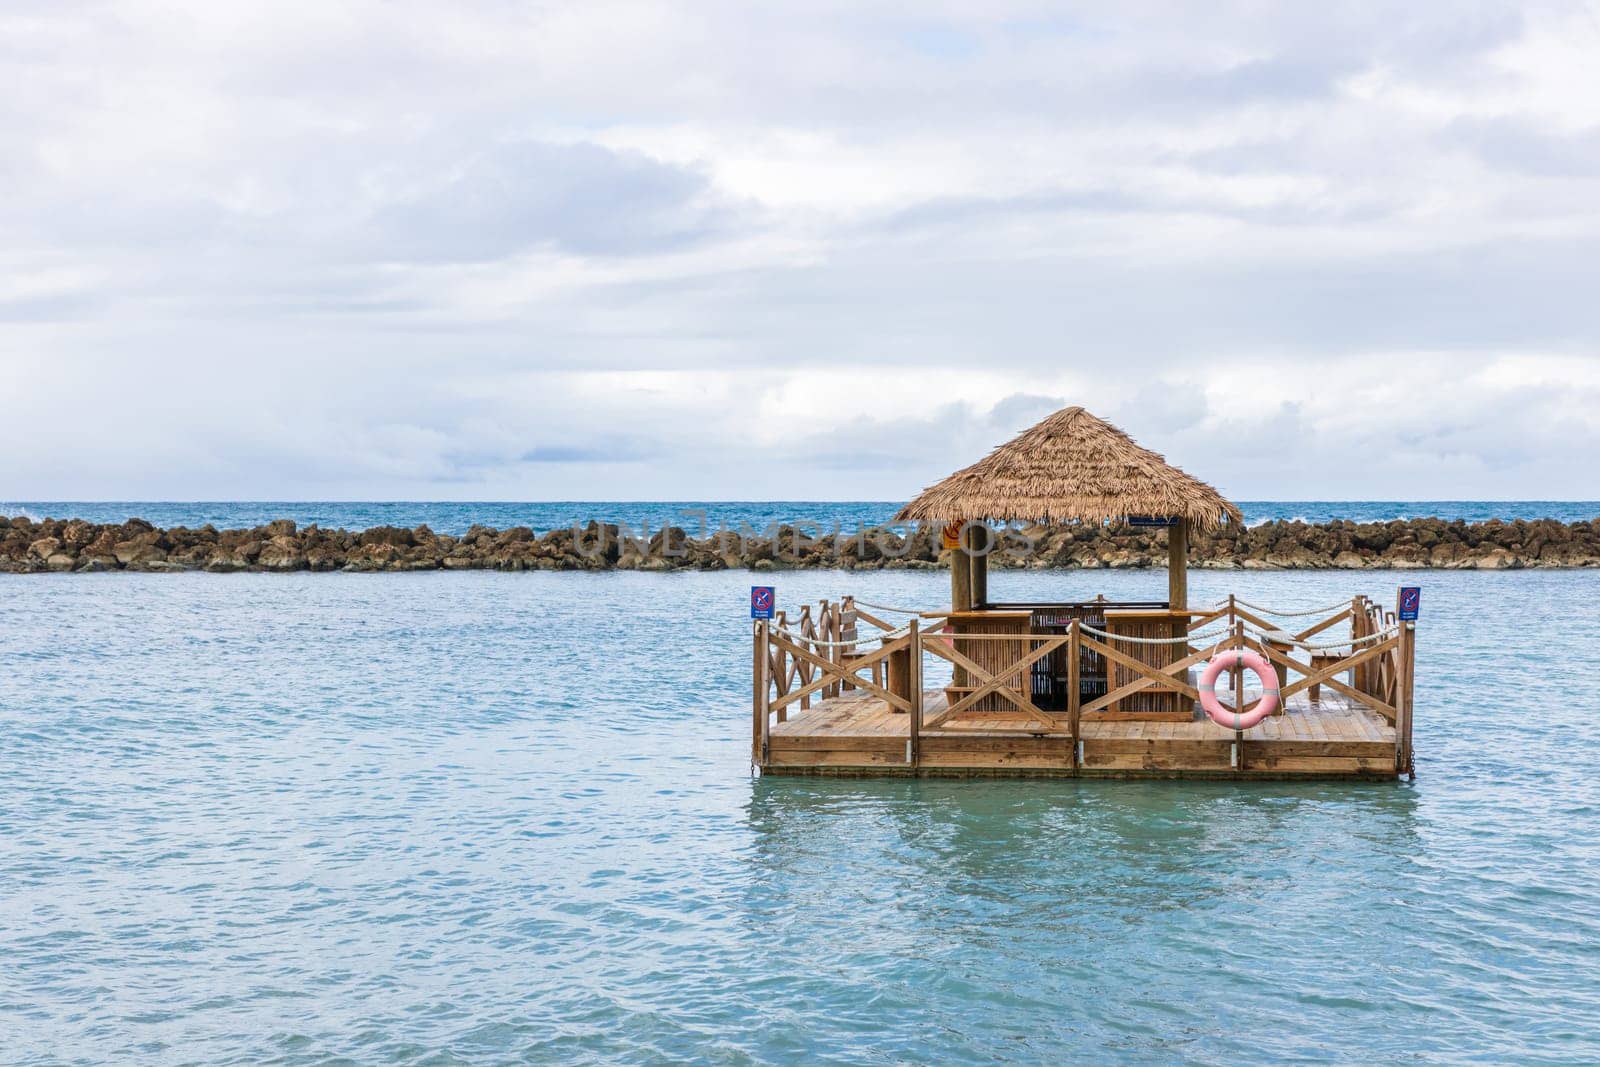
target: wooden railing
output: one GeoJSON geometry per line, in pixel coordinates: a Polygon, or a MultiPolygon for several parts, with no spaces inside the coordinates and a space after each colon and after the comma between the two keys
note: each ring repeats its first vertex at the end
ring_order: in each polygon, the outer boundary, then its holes
{"type": "Polygon", "coordinates": [[[755,621],[754,663],[755,677],[752,751],[757,763],[765,759],[772,725],[788,721],[790,709],[809,710],[813,696],[835,697],[857,689],[877,697],[895,711],[912,715],[914,724],[920,720],[922,699],[919,656],[913,651],[923,644],[917,620],[895,632],[881,619],[856,609],[850,597],[839,603],[822,601],[814,617],[808,605],[802,607],[797,621],[791,626],[785,612],[776,612],[773,622],[755,621]],[[864,620],[877,631],[877,637],[861,635],[857,625],[864,620]],[[874,641],[877,647],[862,647],[874,641]]]}
{"type": "Polygon", "coordinates": [[[1032,667],[1052,652],[1070,646],[1078,625],[1074,622],[1071,633],[1066,636],[1031,634],[962,634],[958,640],[923,641],[919,651],[945,660],[964,672],[972,688],[924,724],[928,728],[936,727],[955,715],[972,708],[991,695],[999,697],[1052,732],[1057,728],[1056,720],[1032,703],[1027,677],[1032,667]],[[1020,646],[1020,654],[1008,664],[991,671],[962,650],[962,646],[986,642],[1004,642],[1014,647],[1020,646]]]}
{"type": "MultiPolygon", "coordinates": [[[[1032,735],[1070,735],[1076,766],[1083,719],[1114,709],[1126,698],[1140,693],[1172,693],[1192,701],[1200,699],[1188,671],[1231,648],[1258,652],[1280,672],[1280,715],[1292,696],[1325,687],[1377,713],[1396,728],[1396,770],[1412,769],[1411,724],[1415,626],[1363,597],[1302,629],[1288,632],[1270,623],[1270,616],[1232,598],[1215,609],[1189,612],[1191,636],[1180,641],[1168,663],[1148,664],[1129,651],[1129,642],[1073,619],[1066,633],[945,633],[942,618],[912,618],[900,626],[846,598],[839,602],[821,601],[814,615],[807,604],[793,623],[781,611],[772,622],[755,622],[752,759],[765,762],[772,727],[787,721],[791,711],[809,711],[813,696],[834,697],[857,691],[883,701],[892,711],[909,715],[906,762],[915,764],[922,732],[948,730],[953,719],[993,717],[995,704],[1025,721],[1012,729],[1032,735]],[[1042,708],[1034,701],[1031,675],[1036,665],[1064,650],[1068,672],[1066,709],[1042,708]],[[938,704],[925,710],[924,658],[945,662],[965,683],[938,704]],[[1121,668],[1104,693],[1084,699],[1078,670],[1087,652],[1121,668]],[[1349,621],[1349,640],[1325,639],[1329,629],[1349,621]],[[986,643],[991,652],[978,656],[972,649],[986,643]],[[1195,641],[1210,626],[1211,636],[1195,641]]],[[[1234,700],[1244,700],[1242,669],[1232,671],[1234,700]]]]}

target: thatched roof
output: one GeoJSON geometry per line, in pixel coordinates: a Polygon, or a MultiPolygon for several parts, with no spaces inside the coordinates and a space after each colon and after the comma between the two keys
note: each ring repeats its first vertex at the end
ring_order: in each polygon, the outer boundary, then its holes
{"type": "Polygon", "coordinates": [[[1165,462],[1163,457],[1138,445],[1122,431],[1075,405],[1057,412],[972,465],[927,488],[897,514],[896,520],[951,522],[973,520],[1045,522],[1124,520],[1132,516],[1185,517],[1195,528],[1213,528],[1223,521],[1242,522],[1241,512],[1213,488],[1165,462]]]}

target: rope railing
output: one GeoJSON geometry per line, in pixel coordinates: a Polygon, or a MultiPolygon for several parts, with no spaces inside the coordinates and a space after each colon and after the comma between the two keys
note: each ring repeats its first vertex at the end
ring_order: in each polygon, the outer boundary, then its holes
{"type": "MultiPolygon", "coordinates": [[[[1396,624],[1368,634],[1339,640],[1311,642],[1282,631],[1263,631],[1252,627],[1245,631],[1246,636],[1259,643],[1291,646],[1308,651],[1348,648],[1352,649],[1392,637],[1400,629],[1396,624]]],[[[795,643],[819,649],[857,649],[864,643],[896,641],[911,633],[910,620],[892,630],[840,640],[828,640],[814,634],[797,633],[773,622],[770,631],[795,643]]],[[[1106,641],[1148,646],[1167,645],[1191,645],[1195,647],[1227,639],[1234,632],[1231,626],[1224,629],[1165,638],[1116,634],[1079,622],[1081,632],[1106,641]]],[[[1288,611],[1269,608],[1235,597],[1232,604],[1278,618],[1305,617],[1351,608],[1352,601],[1342,601],[1322,608],[1288,611]]],[[[854,604],[873,610],[918,617],[929,614],[922,610],[855,599],[854,604]]],[[[930,620],[922,631],[925,636],[950,636],[942,633],[942,623],[930,620]]],[[[1218,601],[1218,607],[1227,607],[1230,601],[1218,601]]]]}
{"type": "MultiPolygon", "coordinates": [[[[1391,626],[1363,636],[1328,642],[1311,642],[1252,629],[1245,632],[1247,636],[1261,643],[1288,644],[1309,651],[1358,647],[1392,637],[1398,632],[1399,626],[1391,626]]],[[[1172,638],[1156,638],[1114,634],[1079,623],[1081,631],[1103,640],[1143,645],[1191,645],[1195,647],[1227,639],[1233,633],[1231,629],[1186,635],[1172,638]]],[[[819,648],[837,648],[854,649],[866,641],[894,641],[908,635],[911,630],[909,623],[899,629],[865,638],[845,640],[828,640],[798,633],[773,625],[769,631],[794,643],[819,648]]],[[[938,631],[923,631],[929,636],[935,636],[938,631]]]]}
{"type": "MultiPolygon", "coordinates": [[[[1351,606],[1352,600],[1346,600],[1324,607],[1288,611],[1270,608],[1235,597],[1230,603],[1250,609],[1260,613],[1278,618],[1295,618],[1326,614],[1347,609],[1351,606]]],[[[1216,602],[1215,608],[1229,607],[1230,602],[1227,598],[1216,602]]]]}
{"type": "Polygon", "coordinates": [[[921,615],[925,613],[920,609],[913,609],[871,602],[857,598],[852,602],[859,606],[878,611],[909,615],[921,615]]]}
{"type": "Polygon", "coordinates": [[[1110,633],[1087,625],[1080,622],[1080,631],[1106,640],[1145,645],[1157,645],[1200,644],[1227,637],[1232,631],[1228,629],[1206,633],[1197,633],[1171,638],[1140,637],[1110,633]]]}
{"type": "MultiPolygon", "coordinates": [[[[1291,645],[1308,650],[1318,650],[1359,646],[1394,635],[1398,630],[1398,626],[1391,626],[1371,634],[1340,640],[1321,642],[1309,642],[1284,633],[1263,631],[1252,628],[1246,631],[1248,636],[1260,642],[1291,645]]],[[[1080,623],[1081,631],[1103,640],[1142,645],[1199,645],[1224,639],[1232,633],[1231,629],[1195,633],[1169,638],[1144,637],[1112,633],[1080,623]]],[[[908,634],[911,628],[909,623],[893,630],[845,640],[825,640],[819,637],[799,634],[773,624],[770,631],[792,641],[822,648],[854,648],[865,642],[896,640],[908,634]]],[[[940,632],[936,624],[923,631],[932,637],[940,632]]]]}
{"type": "Polygon", "coordinates": [[[793,642],[807,644],[820,648],[855,648],[866,642],[896,640],[910,633],[911,627],[909,623],[895,630],[844,640],[825,640],[819,637],[798,634],[773,624],[769,625],[769,632],[777,634],[793,642]]]}
{"type": "Polygon", "coordinates": [[[1290,645],[1310,651],[1343,648],[1352,648],[1394,636],[1399,630],[1398,626],[1394,625],[1363,636],[1342,640],[1323,642],[1309,642],[1283,634],[1269,634],[1263,631],[1251,630],[1250,635],[1259,641],[1282,645],[1290,645]]]}

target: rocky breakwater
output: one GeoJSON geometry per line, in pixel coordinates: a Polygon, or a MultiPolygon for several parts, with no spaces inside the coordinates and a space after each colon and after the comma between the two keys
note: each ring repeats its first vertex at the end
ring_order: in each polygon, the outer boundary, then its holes
{"type": "MultiPolygon", "coordinates": [[[[0,516],[0,573],[98,572],[395,571],[472,569],[577,571],[831,568],[862,569],[935,568],[946,563],[935,530],[830,532],[784,526],[758,535],[726,532],[697,539],[674,527],[648,534],[597,522],[538,535],[526,526],[501,530],[475,526],[459,537],[418,528],[378,527],[358,532],[298,526],[288,519],[249,529],[157,528],[139,518],[116,524],[0,516]]],[[[1600,521],[1566,524],[1550,520],[1476,523],[1416,518],[1380,524],[1276,522],[1192,536],[1191,565],[1219,569],[1571,568],[1600,566],[1600,521]]],[[[1009,528],[997,534],[990,565],[997,568],[1145,568],[1166,566],[1165,534],[1159,531],[1082,526],[1009,528]]]]}

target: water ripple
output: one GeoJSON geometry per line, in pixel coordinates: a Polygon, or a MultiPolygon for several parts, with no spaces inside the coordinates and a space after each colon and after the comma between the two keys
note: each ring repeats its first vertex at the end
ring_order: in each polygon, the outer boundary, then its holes
{"type": "MultiPolygon", "coordinates": [[[[139,576],[0,578],[0,890],[7,904],[0,940],[0,1026],[14,1062],[361,1063],[639,1062],[1097,1062],[1231,1064],[1243,1061],[1597,1062],[1600,1055],[1600,892],[1596,892],[1597,700],[1588,663],[1600,622],[1586,614],[1600,584],[1595,574],[1430,574],[1419,654],[1416,785],[755,780],[748,775],[746,574],[468,575],[412,576],[139,576]]],[[[1314,604],[1375,585],[1371,574],[1196,574],[1196,594],[1314,604]]],[[[779,595],[794,604],[852,589],[886,602],[937,603],[941,574],[782,574],[779,595]]],[[[1006,599],[1160,595],[1164,576],[1000,574],[992,582],[1006,599]]]]}

